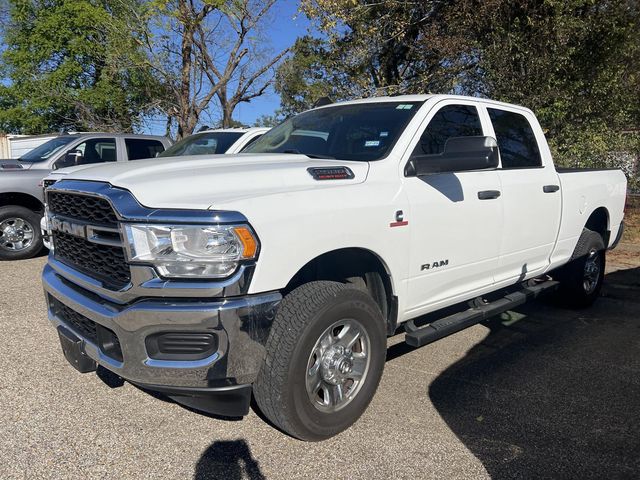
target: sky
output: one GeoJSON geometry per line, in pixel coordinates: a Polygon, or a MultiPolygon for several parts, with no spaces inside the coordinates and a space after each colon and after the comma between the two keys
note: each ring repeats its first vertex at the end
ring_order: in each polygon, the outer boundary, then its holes
{"type": "MultiPolygon", "coordinates": [[[[271,24],[265,30],[273,52],[279,52],[288,47],[292,46],[297,38],[308,32],[309,22],[307,18],[298,12],[298,0],[279,0],[273,7],[271,24]]],[[[271,88],[262,96],[254,99],[249,103],[240,103],[233,112],[233,119],[252,126],[256,120],[264,115],[272,115],[280,105],[279,96],[271,88]]],[[[148,118],[142,132],[164,135],[166,126],[166,117],[148,118]]],[[[202,120],[202,124],[211,124],[215,123],[215,117],[208,121],[206,114],[202,120]]],[[[213,118],[216,114],[215,100],[213,100],[210,109],[213,118]]]]}
{"type": "MultiPolygon", "coordinates": [[[[280,0],[276,5],[275,18],[272,27],[268,30],[271,34],[272,47],[274,51],[280,51],[292,45],[298,37],[304,35],[307,31],[309,24],[307,19],[304,15],[297,13],[298,5],[298,1],[292,0],[280,0]]],[[[246,124],[252,124],[259,116],[273,114],[280,104],[279,96],[275,92],[271,91],[263,96],[253,100],[249,103],[240,104],[234,112],[234,119],[238,120],[246,124]]]]}

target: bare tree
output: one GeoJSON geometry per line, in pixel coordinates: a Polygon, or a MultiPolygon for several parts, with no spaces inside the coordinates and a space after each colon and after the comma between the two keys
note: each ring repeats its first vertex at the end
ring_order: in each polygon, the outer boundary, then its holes
{"type": "Polygon", "coordinates": [[[177,125],[177,137],[181,138],[192,133],[214,98],[220,103],[222,126],[227,127],[232,124],[232,114],[238,104],[249,101],[264,94],[273,82],[276,64],[287,54],[289,49],[274,53],[263,45],[270,45],[263,28],[268,26],[271,11],[278,0],[164,0],[153,4],[131,0],[122,0],[138,11],[138,22],[146,27],[140,30],[139,42],[148,53],[147,62],[163,81],[165,99],[161,108],[168,117],[168,129],[174,120],[177,125]]]}

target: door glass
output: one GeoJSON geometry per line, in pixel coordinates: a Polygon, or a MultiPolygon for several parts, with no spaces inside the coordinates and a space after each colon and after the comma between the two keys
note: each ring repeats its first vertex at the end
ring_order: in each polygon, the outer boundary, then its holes
{"type": "Polygon", "coordinates": [[[164,145],[159,141],[150,139],[126,138],[125,143],[127,151],[128,160],[133,160],[155,158],[160,153],[164,152],[164,145]]]}
{"type": "Polygon", "coordinates": [[[453,137],[474,136],[479,136],[483,135],[482,128],[478,112],[476,107],[467,105],[448,105],[441,108],[431,120],[423,133],[417,146],[412,155],[431,155],[443,153],[445,144],[448,139],[453,137]]]}
{"type": "Polygon", "coordinates": [[[537,141],[528,120],[522,115],[517,113],[496,109],[489,108],[488,112],[496,135],[503,169],[515,168],[525,168],[540,167],[542,163],[537,141]]]}
{"type": "Polygon", "coordinates": [[[72,166],[117,161],[116,150],[116,141],[112,138],[100,138],[98,139],[90,139],[74,147],[65,154],[63,158],[56,162],[56,168],[62,168],[72,166]]]}

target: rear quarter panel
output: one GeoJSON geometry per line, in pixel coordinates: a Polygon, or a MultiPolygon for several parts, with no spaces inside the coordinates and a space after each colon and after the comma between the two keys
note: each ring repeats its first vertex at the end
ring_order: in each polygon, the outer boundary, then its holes
{"type": "Polygon", "coordinates": [[[604,207],[608,212],[608,228],[611,233],[608,247],[613,243],[624,215],[624,208],[626,197],[626,178],[622,170],[577,170],[579,171],[559,172],[562,195],[562,208],[561,223],[556,247],[551,257],[551,269],[565,262],[571,257],[581,233],[590,216],[597,208],[604,207]]]}

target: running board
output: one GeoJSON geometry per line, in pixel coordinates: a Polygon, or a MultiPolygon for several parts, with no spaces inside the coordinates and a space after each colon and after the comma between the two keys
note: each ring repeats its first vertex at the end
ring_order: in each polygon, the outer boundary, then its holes
{"type": "Polygon", "coordinates": [[[541,293],[557,289],[559,282],[551,280],[546,280],[541,282],[532,284],[528,282],[522,285],[520,289],[494,301],[486,303],[482,299],[477,299],[470,302],[471,307],[467,310],[439,319],[424,326],[417,326],[414,319],[404,323],[406,333],[405,342],[409,345],[415,347],[421,347],[492,317],[523,304],[530,299],[538,297],[541,293]]]}

